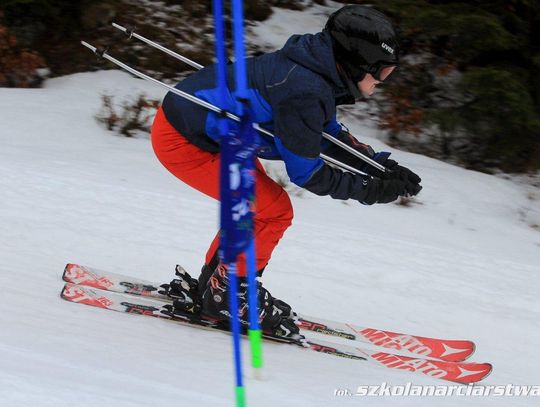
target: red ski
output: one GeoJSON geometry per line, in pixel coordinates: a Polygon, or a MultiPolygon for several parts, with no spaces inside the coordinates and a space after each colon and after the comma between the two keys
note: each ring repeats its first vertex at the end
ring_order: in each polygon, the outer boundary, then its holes
{"type": "MultiPolygon", "coordinates": [[[[358,342],[367,343],[393,351],[406,353],[410,356],[419,356],[423,358],[435,358],[443,361],[456,362],[464,361],[475,352],[475,344],[469,340],[457,340],[433,338],[395,332],[329,320],[298,313],[301,330],[310,331],[358,342]]],[[[125,293],[167,301],[172,301],[167,297],[158,293],[159,284],[152,282],[76,264],[67,264],[64,271],[63,279],[68,282],[120,293],[125,293]]]]}
{"type": "MultiPolygon", "coordinates": [[[[265,335],[264,337],[269,340],[297,345],[305,349],[349,359],[369,362],[392,369],[422,373],[428,376],[444,380],[465,384],[478,382],[490,374],[492,367],[490,363],[450,362],[410,357],[317,340],[293,340],[265,335]]],[[[67,301],[89,305],[105,309],[134,314],[157,317],[185,325],[214,330],[227,331],[213,321],[205,319],[199,316],[174,317],[169,314],[171,303],[159,299],[103,290],[71,283],[66,283],[61,293],[61,297],[67,301]]]]}

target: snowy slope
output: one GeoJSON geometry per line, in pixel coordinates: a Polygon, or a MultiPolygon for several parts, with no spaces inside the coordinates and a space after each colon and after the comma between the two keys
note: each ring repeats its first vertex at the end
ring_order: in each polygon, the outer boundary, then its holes
{"type": "MultiPolygon", "coordinates": [[[[60,278],[64,263],[72,261],[156,281],[169,281],[177,261],[196,274],[217,225],[217,204],[173,178],[155,159],[148,140],[120,138],[105,130],[94,119],[103,92],[134,98],[141,91],[160,99],[162,90],[115,70],[73,75],[48,81],[44,89],[0,89],[0,310],[0,406],[98,405],[103,406],[233,406],[230,338],[224,334],[199,331],[148,318],[119,314],[61,301],[58,295],[62,285],[60,278]]],[[[265,274],[265,284],[271,292],[305,313],[389,329],[433,336],[473,339],[479,344],[474,360],[493,362],[495,371],[483,384],[540,384],[538,345],[540,341],[540,305],[537,294],[540,283],[540,233],[523,220],[523,212],[534,218],[540,211],[539,201],[528,198],[528,189],[506,180],[465,170],[418,155],[394,151],[394,158],[422,174],[424,189],[413,206],[381,205],[369,207],[308,194],[292,194],[295,222],[281,242],[265,274]]],[[[255,381],[247,370],[247,397],[250,406],[323,406],[368,405],[515,406],[533,405],[534,400],[523,398],[380,398],[334,397],[334,389],[384,383],[441,384],[437,380],[306,352],[292,347],[270,344],[265,346],[265,381],[255,381]]],[[[390,150],[375,138],[376,131],[361,123],[347,123],[353,132],[378,149],[390,150]]]]}
{"type": "MultiPolygon", "coordinates": [[[[74,261],[153,280],[169,281],[176,261],[196,272],[217,226],[217,204],[172,178],[155,159],[148,140],[117,137],[103,129],[92,117],[99,105],[99,95],[106,87],[118,94],[137,94],[141,89],[157,96],[161,91],[116,70],[75,75],[48,81],[44,90],[1,89],[0,218],[1,349],[0,398],[8,406],[51,406],[67,402],[121,406],[144,405],[151,401],[158,405],[230,405],[232,380],[229,337],[63,302],[59,297],[61,271],[65,262],[74,261]]],[[[422,156],[395,152],[395,156],[424,176],[424,189],[416,204],[406,208],[395,204],[367,207],[312,195],[292,196],[297,217],[278,248],[264,278],[269,290],[303,311],[374,326],[427,335],[474,339],[479,345],[475,360],[491,361],[496,367],[487,384],[539,383],[537,371],[540,309],[537,297],[540,234],[519,220],[519,209],[532,204],[521,189],[509,181],[457,168],[422,156]]],[[[265,382],[246,381],[251,405],[273,405],[286,398],[286,405],[346,405],[360,400],[333,397],[336,387],[356,389],[359,384],[398,383],[439,383],[434,380],[306,352],[285,346],[267,345],[265,382]]],[[[504,399],[447,399],[437,401],[442,405],[491,405],[504,399]]],[[[394,399],[393,403],[430,405],[430,400],[394,399]]],[[[373,132],[357,123],[352,127],[357,134],[373,132]]],[[[515,399],[512,405],[526,405],[527,399],[515,399]]],[[[364,140],[382,148],[374,138],[364,140]]]]}

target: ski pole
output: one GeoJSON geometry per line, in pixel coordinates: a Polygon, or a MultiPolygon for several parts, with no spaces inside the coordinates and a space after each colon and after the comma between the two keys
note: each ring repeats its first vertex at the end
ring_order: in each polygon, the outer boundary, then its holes
{"type": "MultiPolygon", "coordinates": [[[[175,94],[201,106],[216,113],[225,115],[226,117],[239,122],[241,121],[238,116],[228,111],[224,111],[216,106],[201,99],[175,88],[145,74],[131,67],[108,54],[106,50],[95,47],[85,41],[81,41],[81,44],[89,49],[100,57],[104,58],[134,75],[140,78],[156,84],[175,94]]],[[[346,170],[359,175],[367,175],[367,174],[355,168],[323,154],[319,156],[326,161],[344,170],[346,170]]],[[[258,131],[270,137],[275,137],[271,132],[261,127],[257,124],[253,124],[253,127],[258,131]]]]}
{"type": "MultiPolygon", "coordinates": [[[[114,27],[126,33],[130,38],[134,37],[145,43],[166,53],[199,70],[205,66],[203,66],[192,60],[166,48],[148,39],[133,32],[134,31],[115,23],[111,23],[114,27]]],[[[389,171],[386,167],[371,158],[366,156],[353,148],[327,133],[322,132],[323,137],[338,146],[384,173],[389,171]]],[[[260,129],[256,124],[256,130],[260,129]]]]}

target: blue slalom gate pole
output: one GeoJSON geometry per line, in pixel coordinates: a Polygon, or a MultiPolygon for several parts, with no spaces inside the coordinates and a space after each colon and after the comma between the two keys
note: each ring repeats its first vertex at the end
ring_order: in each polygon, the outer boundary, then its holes
{"type": "Polygon", "coordinates": [[[255,163],[258,140],[253,124],[250,106],[243,36],[243,5],[241,0],[233,0],[233,18],[235,62],[235,79],[236,87],[234,92],[229,91],[227,84],[227,64],[223,16],[223,0],[213,0],[213,7],[215,23],[217,66],[218,107],[221,111],[218,118],[220,134],[220,219],[221,229],[219,254],[222,262],[228,268],[230,324],[233,340],[236,387],[236,403],[238,407],[245,407],[245,391],[243,383],[240,340],[241,326],[239,318],[237,260],[239,255],[245,252],[247,260],[249,324],[248,330],[252,351],[252,363],[255,368],[262,368],[262,334],[258,319],[258,297],[257,292],[255,250],[253,227],[253,207],[255,196],[255,163]],[[232,111],[240,119],[238,124],[227,121],[227,114],[232,111]]]}
{"type": "MultiPolygon", "coordinates": [[[[220,183],[221,213],[221,233],[220,256],[222,260],[228,267],[230,321],[233,343],[233,347],[235,378],[235,395],[237,407],[242,407],[246,405],[242,373],[242,365],[240,339],[240,325],[238,313],[238,286],[236,264],[236,260],[238,253],[238,247],[242,247],[242,238],[236,234],[236,223],[237,219],[233,214],[233,210],[237,204],[237,200],[241,195],[240,185],[237,181],[241,167],[240,163],[235,162],[233,135],[229,134],[229,126],[224,114],[219,121],[221,152],[220,183]]],[[[218,107],[224,112],[228,110],[234,106],[227,106],[227,64],[223,15],[223,0],[213,0],[213,7],[215,26],[217,69],[217,78],[219,93],[218,107]]]]}
{"type": "Polygon", "coordinates": [[[237,96],[240,100],[239,113],[241,117],[245,107],[242,102],[247,98],[247,78],[245,56],[243,25],[243,0],[233,0],[233,30],[234,44],[235,66],[235,76],[237,96]]]}
{"type": "MultiPolygon", "coordinates": [[[[257,136],[253,128],[250,108],[248,100],[248,87],[244,40],[244,27],[243,4],[243,0],[233,0],[233,28],[235,63],[235,78],[238,103],[238,113],[242,121],[242,136],[245,143],[256,147],[256,142],[257,136]]],[[[256,277],[255,244],[253,236],[247,250],[246,257],[247,261],[248,295],[249,323],[248,335],[250,340],[252,355],[252,365],[255,370],[257,377],[263,364],[262,349],[262,333],[259,322],[258,311],[258,301],[256,277]]],[[[254,154],[246,164],[247,168],[251,171],[252,176],[255,177],[255,156],[254,154]]],[[[253,200],[256,194],[253,194],[253,200]]]]}

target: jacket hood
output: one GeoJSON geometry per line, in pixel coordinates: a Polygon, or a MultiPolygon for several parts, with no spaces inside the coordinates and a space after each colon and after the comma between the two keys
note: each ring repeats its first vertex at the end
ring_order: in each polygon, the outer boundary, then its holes
{"type": "Polygon", "coordinates": [[[335,92],[336,96],[340,98],[351,95],[347,85],[338,72],[333,53],[331,36],[325,32],[314,34],[294,35],[290,37],[282,49],[282,52],[290,59],[296,63],[324,77],[331,85],[335,92]]]}

